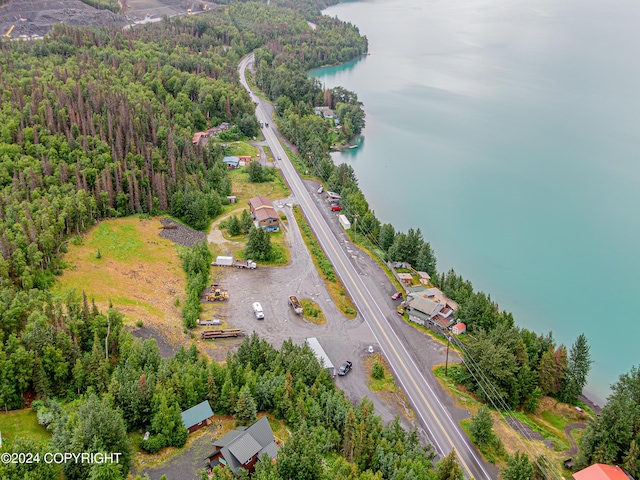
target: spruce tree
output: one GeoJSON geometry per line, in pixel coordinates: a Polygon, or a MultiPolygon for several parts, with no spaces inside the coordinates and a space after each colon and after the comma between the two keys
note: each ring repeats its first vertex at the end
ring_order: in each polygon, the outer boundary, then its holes
{"type": "Polygon", "coordinates": [[[493,419],[488,408],[484,405],[480,407],[478,412],[472,419],[469,429],[472,436],[477,445],[485,445],[490,443],[494,440],[493,423],[493,419]]]}
{"type": "Polygon", "coordinates": [[[457,458],[455,447],[451,452],[436,465],[436,473],[438,480],[464,480],[464,474],[457,458]]]}
{"type": "Polygon", "coordinates": [[[245,385],[240,391],[238,399],[235,408],[235,417],[238,425],[252,425],[256,420],[256,415],[257,411],[255,401],[247,385],[245,385]]]}
{"type": "Polygon", "coordinates": [[[502,477],[506,480],[534,480],[534,467],[526,454],[519,451],[514,455],[508,458],[507,467],[502,472],[502,477]]]}

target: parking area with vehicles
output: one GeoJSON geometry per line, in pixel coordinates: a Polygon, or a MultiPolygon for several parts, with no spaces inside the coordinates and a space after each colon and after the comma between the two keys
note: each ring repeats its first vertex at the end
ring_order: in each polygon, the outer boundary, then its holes
{"type": "MultiPolygon", "coordinates": [[[[292,212],[292,206],[297,203],[294,197],[274,201],[275,208],[286,214],[287,220],[283,229],[291,260],[285,267],[260,267],[254,270],[219,267],[212,267],[213,275],[229,293],[229,300],[215,305],[217,316],[225,319],[226,326],[243,329],[248,336],[254,331],[278,348],[288,338],[301,345],[308,337],[316,337],[336,367],[349,359],[352,365],[349,375],[336,375],[336,385],[355,401],[368,397],[374,401],[377,411],[386,423],[397,414],[402,415],[404,426],[410,426],[413,420],[412,415],[398,402],[393,404],[371,390],[368,386],[369,379],[364,366],[369,355],[381,353],[374,336],[361,315],[352,320],[345,318],[331,300],[322,279],[313,264],[304,244],[292,212]],[[298,300],[311,299],[321,308],[326,318],[326,324],[315,324],[306,320],[292,308],[291,299],[292,295],[298,300]],[[265,319],[257,321],[253,307],[254,302],[260,302],[265,319]],[[371,345],[373,353],[368,352],[371,345]]],[[[390,299],[396,290],[378,264],[368,256],[352,245],[338,221],[337,215],[328,209],[323,209],[331,227],[336,233],[360,275],[367,280],[369,288],[383,299],[390,325],[414,356],[414,361],[423,367],[423,375],[432,375],[431,366],[446,361],[446,345],[437,342],[423,332],[418,332],[396,314],[398,302],[390,299]]],[[[223,360],[229,348],[234,349],[242,339],[223,339],[202,345],[211,356],[223,360]]],[[[305,183],[312,196],[324,199],[317,182],[306,179],[305,183]]],[[[460,418],[466,418],[466,412],[460,412],[460,418]]],[[[443,401],[450,402],[443,394],[443,401]]]]}

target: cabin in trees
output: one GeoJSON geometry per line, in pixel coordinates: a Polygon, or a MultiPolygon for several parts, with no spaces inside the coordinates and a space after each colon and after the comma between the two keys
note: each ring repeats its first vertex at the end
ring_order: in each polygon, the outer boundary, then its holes
{"type": "Polygon", "coordinates": [[[211,424],[211,417],[213,416],[213,412],[207,399],[199,404],[181,413],[183,424],[190,434],[203,427],[211,424]]]}
{"type": "Polygon", "coordinates": [[[223,163],[225,163],[228,169],[233,170],[238,169],[240,166],[240,160],[238,157],[234,156],[225,156],[223,159],[223,163]]]}
{"type": "Polygon", "coordinates": [[[214,452],[207,456],[208,462],[208,470],[211,471],[214,467],[219,465],[230,468],[235,475],[241,468],[253,473],[255,462],[266,452],[272,459],[276,458],[279,448],[275,441],[273,432],[266,417],[264,417],[249,427],[240,427],[213,441],[214,452]]]}
{"type": "Polygon", "coordinates": [[[595,464],[573,474],[572,477],[575,480],[633,480],[633,478],[622,468],[618,466],[612,466],[604,464],[595,464]]]}
{"type": "Polygon", "coordinates": [[[192,136],[192,141],[193,145],[202,145],[206,144],[209,136],[210,135],[206,132],[197,132],[192,136]]]}
{"type": "Polygon", "coordinates": [[[279,231],[279,217],[270,199],[263,196],[256,196],[249,200],[250,213],[257,225],[267,232],[275,232],[279,231]]]}
{"type": "Polygon", "coordinates": [[[318,115],[322,116],[324,118],[328,118],[332,119],[337,117],[336,116],[332,109],[328,106],[319,106],[315,107],[315,114],[318,115]]]}

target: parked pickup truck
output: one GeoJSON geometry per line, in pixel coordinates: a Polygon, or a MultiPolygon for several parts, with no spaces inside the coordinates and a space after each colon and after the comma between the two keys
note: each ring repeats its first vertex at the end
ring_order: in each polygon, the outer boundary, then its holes
{"type": "Polygon", "coordinates": [[[345,361],[340,367],[338,371],[338,375],[340,376],[344,376],[345,375],[349,372],[352,367],[352,362],[350,361],[345,361]]]}
{"type": "Polygon", "coordinates": [[[257,268],[257,264],[251,260],[238,260],[234,261],[233,257],[229,256],[217,256],[215,261],[210,265],[217,266],[232,266],[238,268],[244,268],[255,269],[257,268]]]}
{"type": "Polygon", "coordinates": [[[295,313],[299,315],[303,313],[303,308],[296,296],[292,295],[293,296],[289,296],[289,303],[292,307],[295,312],[295,313]]]}
{"type": "Polygon", "coordinates": [[[209,320],[197,320],[197,324],[201,326],[209,326],[220,325],[222,324],[222,320],[213,318],[215,319],[209,320]]]}

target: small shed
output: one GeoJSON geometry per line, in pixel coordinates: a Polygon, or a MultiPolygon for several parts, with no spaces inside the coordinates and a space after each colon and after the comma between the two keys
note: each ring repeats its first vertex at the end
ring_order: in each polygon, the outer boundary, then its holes
{"type": "Polygon", "coordinates": [[[213,412],[207,399],[199,404],[181,413],[183,425],[188,429],[189,434],[207,425],[212,424],[210,419],[213,415],[213,412]]]}
{"type": "Polygon", "coordinates": [[[465,334],[466,332],[466,325],[463,323],[456,323],[451,329],[451,330],[454,335],[458,335],[465,334]]]}
{"type": "Polygon", "coordinates": [[[349,230],[351,226],[350,222],[347,217],[343,214],[340,214],[339,217],[339,221],[341,225],[345,230],[349,230]]]}
{"type": "Polygon", "coordinates": [[[427,272],[419,271],[416,273],[418,274],[420,278],[420,282],[424,285],[428,285],[431,279],[430,275],[427,272]]]}
{"type": "Polygon", "coordinates": [[[237,197],[234,195],[229,195],[231,196],[227,196],[227,200],[228,200],[230,204],[235,204],[236,202],[237,197]]]}

